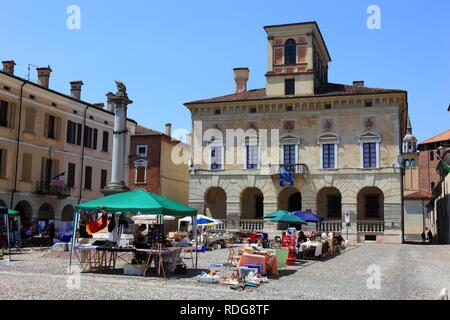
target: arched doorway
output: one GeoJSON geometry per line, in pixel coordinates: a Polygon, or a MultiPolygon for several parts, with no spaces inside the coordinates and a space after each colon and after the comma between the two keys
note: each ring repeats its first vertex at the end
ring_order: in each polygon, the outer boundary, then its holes
{"type": "Polygon", "coordinates": [[[257,188],[246,188],[241,194],[241,219],[262,219],[264,215],[264,197],[262,192],[257,188]]]}
{"type": "Polygon", "coordinates": [[[302,209],[302,196],[300,192],[296,188],[292,187],[288,187],[283,189],[282,189],[279,195],[278,200],[278,206],[280,210],[285,210],[290,212],[297,211],[301,211],[302,209]]]}
{"type": "Polygon", "coordinates": [[[320,190],[317,195],[317,213],[321,218],[333,220],[342,220],[342,197],[340,192],[337,188],[331,187],[327,187],[320,190]]]}
{"type": "Polygon", "coordinates": [[[54,220],[55,217],[54,213],[54,209],[50,204],[46,203],[39,208],[38,215],[38,220],[39,226],[40,228],[44,228],[49,224],[50,220],[54,220]]]}
{"type": "Polygon", "coordinates": [[[18,211],[20,214],[21,222],[23,226],[31,226],[32,220],[32,207],[30,203],[26,201],[21,201],[15,206],[14,210],[18,211]]]}
{"type": "Polygon", "coordinates": [[[357,214],[358,220],[384,220],[384,195],[382,191],[378,188],[374,187],[366,187],[361,190],[358,194],[357,199],[357,214]]]}
{"type": "Polygon", "coordinates": [[[68,205],[64,207],[64,208],[61,215],[60,230],[62,232],[68,232],[72,231],[73,226],[74,210],[73,206],[72,205],[68,205]]]}
{"type": "Polygon", "coordinates": [[[205,208],[205,214],[215,219],[226,220],[226,203],[227,199],[226,192],[222,188],[218,187],[212,187],[207,190],[205,194],[204,202],[205,208]]]}

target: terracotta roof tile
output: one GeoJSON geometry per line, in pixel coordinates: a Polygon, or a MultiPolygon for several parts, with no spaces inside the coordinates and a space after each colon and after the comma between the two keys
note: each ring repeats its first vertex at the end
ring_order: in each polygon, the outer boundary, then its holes
{"type": "Polygon", "coordinates": [[[445,141],[449,141],[450,139],[450,130],[448,130],[431,138],[425,141],[420,143],[420,145],[422,145],[427,144],[440,142],[445,141]]]}
{"type": "MultiPolygon", "coordinates": [[[[347,85],[339,84],[330,83],[319,86],[316,90],[316,94],[308,97],[313,97],[347,95],[367,94],[386,93],[398,93],[406,91],[393,89],[372,88],[361,86],[347,85]]],[[[187,104],[227,102],[260,100],[278,98],[286,98],[286,96],[278,97],[271,97],[267,96],[265,87],[261,89],[255,89],[246,91],[241,93],[237,93],[206,99],[198,100],[186,103],[187,104]]]]}
{"type": "Polygon", "coordinates": [[[407,195],[405,195],[405,199],[414,200],[427,200],[432,198],[432,194],[430,192],[426,192],[426,191],[421,190],[407,195]]]}

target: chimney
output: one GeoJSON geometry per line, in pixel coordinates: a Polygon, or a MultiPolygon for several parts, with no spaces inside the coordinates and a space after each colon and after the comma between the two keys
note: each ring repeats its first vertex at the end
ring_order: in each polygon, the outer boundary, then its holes
{"type": "Polygon", "coordinates": [[[81,81],[72,81],[71,83],[70,81],[71,89],[71,96],[79,100],[81,100],[81,93],[82,87],[84,83],[81,81]]]}
{"type": "Polygon", "coordinates": [[[169,136],[170,138],[172,131],[171,133],[172,129],[172,124],[168,123],[165,126],[166,130],[165,131],[166,136],[169,136]]]}
{"type": "Polygon", "coordinates": [[[236,93],[241,93],[247,91],[247,84],[249,77],[249,68],[245,67],[246,68],[237,68],[233,69],[234,71],[234,76],[236,84],[236,93]]]}
{"type": "Polygon", "coordinates": [[[365,82],[363,81],[353,81],[353,86],[359,87],[363,87],[365,86],[365,82]]]}
{"type": "Polygon", "coordinates": [[[106,94],[107,100],[107,110],[113,113],[115,112],[114,107],[115,109],[115,105],[113,99],[115,96],[115,94],[111,92],[110,92],[106,94]]]}
{"type": "Polygon", "coordinates": [[[51,66],[49,66],[45,67],[37,68],[38,79],[37,83],[41,86],[47,88],[49,88],[49,81],[52,70],[50,67],[51,66]]]}
{"type": "Polygon", "coordinates": [[[99,109],[103,109],[105,108],[105,104],[103,103],[95,103],[94,102],[93,107],[99,109]]]}
{"type": "Polygon", "coordinates": [[[14,75],[14,68],[16,64],[13,60],[9,60],[7,61],[2,61],[3,67],[3,72],[10,75],[14,75]]]}

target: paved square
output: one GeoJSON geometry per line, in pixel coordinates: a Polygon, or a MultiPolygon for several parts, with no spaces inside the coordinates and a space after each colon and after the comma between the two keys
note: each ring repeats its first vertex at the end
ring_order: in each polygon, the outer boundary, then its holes
{"type": "MultiPolygon", "coordinates": [[[[309,261],[281,272],[281,277],[277,280],[273,280],[257,289],[248,289],[242,292],[236,292],[225,286],[204,284],[198,283],[193,271],[182,277],[168,279],[131,277],[121,275],[85,274],[80,275],[80,289],[72,289],[67,286],[68,278],[66,272],[69,261],[65,258],[49,258],[42,252],[17,255],[10,267],[0,267],[0,299],[183,299],[299,299],[303,300],[328,299],[427,299],[436,300],[442,288],[450,288],[450,246],[391,245],[365,244],[350,248],[340,255],[325,261],[309,261]],[[368,289],[368,271],[380,271],[380,282],[369,280],[369,287],[375,288],[379,284],[381,289],[368,289]]],[[[220,250],[199,255],[199,268],[205,268],[208,264],[225,262],[228,250],[220,250]]]]}

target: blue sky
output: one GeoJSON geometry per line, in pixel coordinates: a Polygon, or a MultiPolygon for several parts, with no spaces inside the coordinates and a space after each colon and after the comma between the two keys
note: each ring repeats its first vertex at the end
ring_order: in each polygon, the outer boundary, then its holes
{"type": "MultiPolygon", "coordinates": [[[[310,1],[240,0],[213,1],[199,0],[179,1],[117,0],[73,0],[9,1],[1,0],[0,23],[0,60],[13,59],[17,62],[16,74],[26,77],[28,64],[40,66],[51,65],[53,72],[50,85],[53,89],[68,93],[70,80],[84,80],[83,99],[92,102],[104,102],[106,93],[115,89],[114,79],[126,82],[130,96],[135,102],[130,108],[129,115],[144,125],[157,130],[164,130],[164,123],[172,122],[175,128],[190,128],[190,113],[182,106],[185,102],[234,92],[233,67],[248,66],[251,71],[249,88],[265,87],[264,75],[267,69],[267,38],[263,29],[264,25],[317,20],[332,57],[329,78],[330,82],[350,83],[354,80],[364,80],[368,86],[405,89],[409,92],[409,105],[415,133],[420,141],[449,129],[450,79],[450,2],[446,0],[425,1],[383,0],[310,1]],[[368,5],[377,4],[381,9],[382,30],[369,30],[366,26],[368,5]],[[66,29],[67,7],[74,4],[81,8],[81,30],[66,29]]],[[[31,80],[35,80],[37,74],[32,69],[31,80]]]]}

